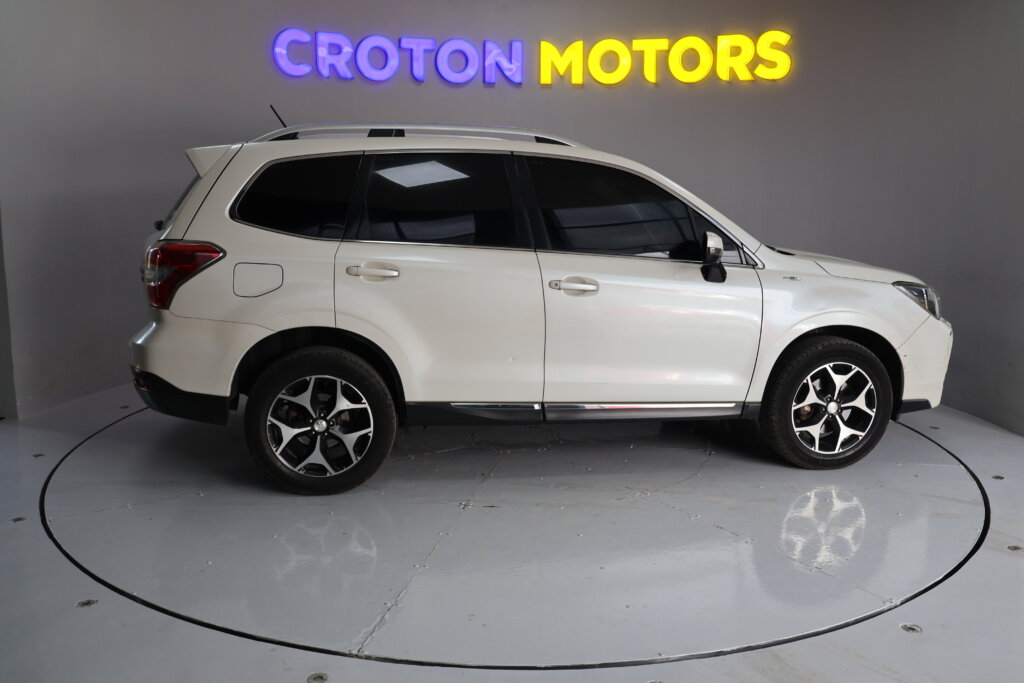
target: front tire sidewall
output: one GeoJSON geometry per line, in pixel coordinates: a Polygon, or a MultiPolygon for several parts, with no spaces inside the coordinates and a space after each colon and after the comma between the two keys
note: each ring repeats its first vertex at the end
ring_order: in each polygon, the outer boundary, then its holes
{"type": "Polygon", "coordinates": [[[396,423],[394,404],[387,387],[372,367],[354,355],[338,349],[323,347],[299,352],[289,355],[270,366],[253,386],[246,408],[245,431],[250,453],[263,471],[279,486],[293,493],[320,495],[342,492],[358,486],[369,478],[380,467],[390,451],[395,437],[396,423]],[[267,418],[275,400],[284,389],[297,380],[314,375],[327,375],[339,378],[354,386],[366,400],[373,419],[373,434],[369,447],[358,462],[349,469],[336,475],[320,477],[305,475],[288,468],[274,454],[267,432],[267,418]]]}
{"type": "Polygon", "coordinates": [[[773,449],[791,463],[806,469],[833,469],[845,467],[862,459],[871,451],[884,434],[892,413],[892,392],[891,381],[883,365],[873,353],[858,344],[835,338],[805,349],[796,362],[788,366],[777,386],[767,408],[767,429],[773,449]],[[830,363],[850,363],[865,372],[875,388],[876,408],[874,419],[865,435],[856,445],[836,456],[826,456],[816,452],[804,444],[797,435],[792,424],[792,406],[798,390],[806,377],[817,368],[830,363]]]}

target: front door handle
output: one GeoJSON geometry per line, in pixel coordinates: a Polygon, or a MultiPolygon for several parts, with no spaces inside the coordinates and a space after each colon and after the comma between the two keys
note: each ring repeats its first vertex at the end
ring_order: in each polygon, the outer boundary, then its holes
{"type": "Polygon", "coordinates": [[[600,287],[595,283],[577,282],[565,280],[550,280],[549,287],[556,290],[565,291],[592,292],[597,291],[600,287]]]}
{"type": "Polygon", "coordinates": [[[348,275],[360,277],[369,277],[392,278],[400,276],[398,269],[382,268],[375,268],[359,266],[348,266],[345,271],[348,275]]]}

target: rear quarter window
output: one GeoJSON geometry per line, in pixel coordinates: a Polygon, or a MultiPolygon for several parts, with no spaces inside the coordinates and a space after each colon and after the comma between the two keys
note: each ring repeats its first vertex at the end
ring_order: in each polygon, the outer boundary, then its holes
{"type": "Polygon", "coordinates": [[[232,215],[235,220],[276,231],[308,237],[336,239],[342,238],[362,155],[340,155],[291,159],[275,162],[263,168],[250,183],[236,202],[232,215]]]}

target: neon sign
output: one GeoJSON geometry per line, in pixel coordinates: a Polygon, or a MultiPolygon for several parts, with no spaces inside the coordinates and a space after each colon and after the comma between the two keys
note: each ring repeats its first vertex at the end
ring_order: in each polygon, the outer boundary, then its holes
{"type": "MultiPolygon", "coordinates": [[[[792,37],[782,30],[768,30],[755,38],[742,34],[719,35],[712,42],[698,36],[634,39],[628,43],[611,37],[588,45],[580,39],[562,48],[546,40],[537,44],[536,78],[541,86],[552,86],[557,79],[577,86],[585,84],[585,72],[596,84],[617,85],[638,73],[652,85],[669,79],[686,84],[697,84],[713,75],[723,82],[783,79],[791,71],[792,57],[785,49],[792,37]]],[[[310,32],[297,28],[288,28],[275,35],[272,47],[273,62],[282,73],[293,78],[308,77],[315,71],[321,79],[353,80],[358,75],[371,82],[389,81],[404,69],[415,82],[423,83],[435,75],[449,84],[462,85],[479,79],[486,85],[496,85],[499,81],[516,86],[524,84],[524,40],[501,42],[486,40],[481,44],[455,37],[439,43],[433,38],[400,37],[397,42],[383,35],[368,35],[354,43],[347,35],[333,32],[310,32]]]]}
{"type": "Polygon", "coordinates": [[[288,76],[303,77],[313,72],[313,61],[320,78],[354,79],[355,75],[350,64],[354,62],[355,70],[366,79],[376,82],[390,80],[400,68],[405,53],[410,75],[418,82],[426,81],[428,60],[443,80],[453,84],[464,84],[476,78],[481,71],[483,83],[492,85],[497,82],[499,72],[510,84],[523,84],[523,41],[509,41],[507,50],[497,42],[485,40],[481,51],[475,44],[463,39],[450,39],[439,44],[431,38],[401,37],[397,44],[386,36],[372,35],[364,37],[354,46],[348,37],[341,33],[317,32],[312,35],[302,29],[290,28],[279,32],[273,41],[273,59],[279,70],[288,76]],[[300,45],[313,47],[312,51],[306,50],[306,62],[300,55],[300,45]]]}

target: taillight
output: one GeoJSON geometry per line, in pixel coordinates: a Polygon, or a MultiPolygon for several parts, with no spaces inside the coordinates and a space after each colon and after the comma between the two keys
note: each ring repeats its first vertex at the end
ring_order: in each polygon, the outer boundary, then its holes
{"type": "Polygon", "coordinates": [[[151,305],[158,308],[167,308],[177,287],[203,268],[222,257],[225,253],[218,247],[209,243],[178,241],[158,241],[147,250],[144,261],[142,277],[151,305]]]}

